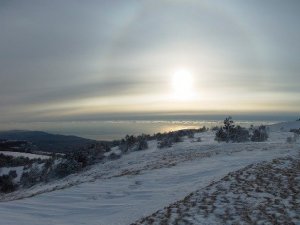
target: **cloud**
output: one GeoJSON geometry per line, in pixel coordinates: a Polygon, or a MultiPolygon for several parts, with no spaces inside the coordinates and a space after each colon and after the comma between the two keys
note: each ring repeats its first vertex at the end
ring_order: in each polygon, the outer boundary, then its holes
{"type": "MultiPolygon", "coordinates": [[[[219,106],[224,99],[237,93],[236,108],[243,103],[238,101],[239,96],[249,97],[254,102],[258,100],[251,94],[280,93],[293,99],[300,91],[297,85],[300,81],[299,46],[300,31],[297,26],[300,6],[299,1],[289,1],[289,3],[252,1],[248,2],[234,1],[225,3],[217,0],[201,1],[120,1],[38,1],[29,0],[25,2],[13,1],[0,1],[0,24],[1,28],[0,43],[0,120],[29,119],[30,115],[41,115],[45,105],[51,106],[48,114],[59,115],[60,105],[98,98],[108,99],[130,97],[130,102],[134,96],[139,100],[143,96],[155,97],[168,91],[168,81],[171,71],[181,66],[186,66],[194,71],[196,86],[200,93],[206,91],[220,97],[219,106]]],[[[154,111],[167,110],[168,102],[164,104],[157,100],[149,100],[147,107],[154,111]]],[[[286,109],[291,108],[298,100],[289,101],[289,107],[281,100],[286,109]]],[[[269,105],[280,104],[276,99],[268,98],[269,105]]],[[[135,108],[145,107],[140,100],[136,102],[135,108]]],[[[111,103],[111,113],[123,113],[115,111],[115,103],[111,103]]],[[[85,112],[80,118],[89,118],[89,113],[85,112]]],[[[101,106],[94,105],[99,108],[97,113],[107,113],[101,111],[101,106]]],[[[76,111],[79,106],[64,111],[76,111]]],[[[128,102],[128,110],[132,107],[132,103],[128,102]]],[[[205,107],[199,103],[199,110],[205,107]]],[[[104,106],[109,110],[109,102],[104,106]]]]}

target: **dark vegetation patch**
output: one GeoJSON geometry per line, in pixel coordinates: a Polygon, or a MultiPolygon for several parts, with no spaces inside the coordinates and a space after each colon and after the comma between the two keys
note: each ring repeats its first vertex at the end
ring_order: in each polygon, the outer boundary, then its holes
{"type": "Polygon", "coordinates": [[[13,182],[13,179],[17,177],[17,174],[15,170],[12,170],[8,175],[4,175],[0,176],[0,192],[8,193],[11,192],[15,191],[17,189],[18,185],[13,182]]]}
{"type": "Polygon", "coordinates": [[[54,155],[48,159],[30,159],[27,157],[16,157],[0,154],[0,167],[9,167],[24,166],[23,172],[19,183],[14,182],[14,177],[12,174],[0,176],[0,192],[6,192],[4,193],[15,191],[17,187],[22,187],[27,188],[42,182],[46,183],[53,180],[65,177],[71,174],[79,172],[83,170],[87,167],[98,162],[104,159],[104,153],[108,150],[101,145],[97,146],[93,145],[83,151],[79,151],[70,153],[54,155]]]}
{"type": "Polygon", "coordinates": [[[35,163],[41,164],[42,163],[46,161],[45,159],[36,158],[34,159],[30,159],[27,157],[20,156],[20,157],[11,156],[0,153],[0,168],[3,167],[13,167],[29,165],[35,163]]]}
{"type": "Polygon", "coordinates": [[[269,138],[266,126],[262,125],[256,128],[252,126],[248,129],[234,124],[234,122],[231,117],[227,117],[224,121],[223,126],[219,128],[216,132],[215,139],[216,140],[220,142],[246,142],[250,140],[254,142],[262,142],[267,140],[269,138]]]}
{"type": "Polygon", "coordinates": [[[300,135],[300,128],[298,129],[291,129],[290,132],[292,132],[296,134],[300,135]]]}
{"type": "MultiPolygon", "coordinates": [[[[208,130],[204,125],[202,128],[196,129],[187,129],[169,132],[167,133],[158,133],[152,136],[151,138],[158,141],[158,148],[163,148],[170,147],[175,143],[181,142],[183,141],[183,137],[194,138],[195,133],[200,133],[208,131],[208,130]]],[[[197,139],[197,141],[201,141],[201,139],[197,139]]]]}

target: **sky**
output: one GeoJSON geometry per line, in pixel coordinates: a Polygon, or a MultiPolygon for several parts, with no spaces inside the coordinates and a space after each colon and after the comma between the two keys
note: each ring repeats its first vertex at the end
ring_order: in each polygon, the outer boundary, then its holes
{"type": "Polygon", "coordinates": [[[70,0],[32,1],[0,0],[0,122],[25,122],[111,119],[129,117],[140,117],[152,115],[175,115],[242,114],[270,114],[299,115],[300,107],[300,26],[300,1],[296,0],[255,0],[251,1],[229,0],[165,0],[147,1],[139,0],[89,1],[70,0]]]}

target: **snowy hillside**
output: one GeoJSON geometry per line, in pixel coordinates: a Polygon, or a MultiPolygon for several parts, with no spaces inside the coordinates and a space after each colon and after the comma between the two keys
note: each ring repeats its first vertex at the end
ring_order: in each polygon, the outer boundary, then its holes
{"type": "MultiPolygon", "coordinates": [[[[194,139],[186,139],[170,148],[158,149],[156,141],[149,142],[149,149],[142,151],[131,152],[118,159],[94,165],[90,169],[47,184],[40,184],[26,190],[20,190],[16,192],[0,196],[0,225],[41,225],[60,224],[119,225],[127,225],[139,220],[138,224],[144,224],[140,219],[153,214],[153,221],[163,221],[166,211],[155,212],[183,199],[192,192],[197,193],[196,199],[203,197],[202,190],[208,187],[221,191],[220,198],[226,194],[226,189],[230,183],[226,178],[231,173],[229,180],[238,185],[235,180],[237,176],[234,171],[240,170],[242,180],[248,174],[251,179],[257,179],[248,172],[253,168],[254,174],[258,171],[255,166],[243,168],[250,165],[272,160],[281,157],[289,157],[288,160],[298,158],[300,147],[299,141],[292,144],[286,143],[286,139],[293,133],[280,131],[271,132],[269,140],[265,142],[228,143],[218,143],[214,141],[214,133],[212,131],[196,134],[194,139]],[[197,142],[198,137],[201,137],[202,142],[197,142]]],[[[218,223],[216,214],[212,214],[209,221],[205,221],[199,214],[199,221],[206,222],[210,224],[218,223]]],[[[238,205],[238,196],[230,195],[228,199],[230,205],[238,205]]],[[[191,218],[195,219],[198,212],[190,207],[191,218]]],[[[260,202],[268,194],[262,194],[257,196],[260,202]]],[[[181,201],[171,210],[181,207],[181,201]]],[[[290,164],[287,160],[285,168],[289,169],[290,164]]],[[[187,201],[191,203],[195,199],[190,197],[187,201]]],[[[170,215],[178,216],[172,211],[170,215]]],[[[218,208],[216,212],[222,212],[218,208]]],[[[247,192],[240,194],[248,195],[247,192]]],[[[265,171],[270,167],[266,166],[265,171]]],[[[299,170],[299,166],[294,167],[299,170]]]]}
{"type": "Polygon", "coordinates": [[[284,122],[271,125],[269,125],[270,130],[273,131],[290,131],[292,129],[300,129],[300,121],[292,121],[288,122],[284,122]]]}
{"type": "Polygon", "coordinates": [[[230,173],[219,181],[215,182],[204,188],[190,194],[183,199],[137,222],[132,225],[169,224],[246,224],[295,224],[300,221],[300,216],[297,211],[299,210],[299,192],[300,188],[299,171],[300,158],[287,157],[275,159],[271,162],[265,162],[258,164],[252,164],[240,170],[230,173]]]}

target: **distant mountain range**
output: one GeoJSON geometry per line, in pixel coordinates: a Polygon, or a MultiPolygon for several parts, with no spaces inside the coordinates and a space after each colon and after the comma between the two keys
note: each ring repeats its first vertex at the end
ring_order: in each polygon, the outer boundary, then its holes
{"type": "Polygon", "coordinates": [[[90,145],[94,143],[100,143],[97,141],[83,138],[75,136],[64,135],[52,134],[40,131],[13,130],[11,131],[0,131],[0,139],[13,140],[20,140],[29,142],[36,146],[38,151],[53,152],[64,152],[77,151],[90,145]]]}

